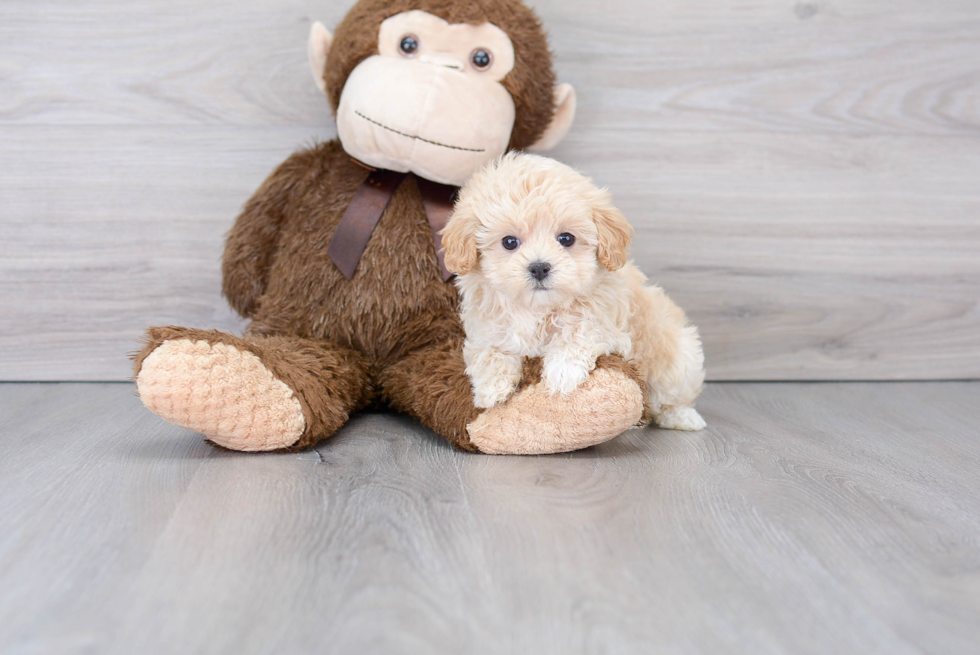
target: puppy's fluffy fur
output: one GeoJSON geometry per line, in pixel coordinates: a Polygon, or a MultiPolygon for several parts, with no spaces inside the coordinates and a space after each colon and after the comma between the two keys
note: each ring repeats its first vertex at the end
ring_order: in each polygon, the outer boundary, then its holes
{"type": "Polygon", "coordinates": [[[625,218],[612,204],[610,194],[557,160],[511,152],[476,174],[461,191],[452,218],[442,233],[446,266],[455,273],[462,298],[461,313],[466,332],[464,356],[478,407],[490,407],[505,401],[520,381],[523,357],[543,357],[542,381],[552,393],[569,393],[586,380],[599,355],[618,353],[633,361],[647,383],[646,404],[658,426],[695,431],[706,425],[693,406],[704,382],[703,355],[697,329],[659,287],[647,284],[645,276],[627,259],[632,230],[625,218]],[[503,246],[504,237],[516,237],[520,245],[509,250],[503,246]],[[542,266],[550,269],[543,277],[542,266]]]}

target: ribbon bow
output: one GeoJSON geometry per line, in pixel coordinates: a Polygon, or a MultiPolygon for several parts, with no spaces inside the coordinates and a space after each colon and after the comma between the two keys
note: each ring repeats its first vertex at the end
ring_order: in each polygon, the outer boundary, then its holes
{"type": "Polygon", "coordinates": [[[332,260],[347,279],[351,279],[370,238],[392,196],[406,177],[413,176],[420,191],[431,231],[443,279],[448,280],[452,275],[445,266],[440,231],[444,228],[452,213],[455,197],[458,187],[436,183],[407,173],[379,169],[370,172],[355,194],[344,214],[329,245],[328,252],[332,260]]]}

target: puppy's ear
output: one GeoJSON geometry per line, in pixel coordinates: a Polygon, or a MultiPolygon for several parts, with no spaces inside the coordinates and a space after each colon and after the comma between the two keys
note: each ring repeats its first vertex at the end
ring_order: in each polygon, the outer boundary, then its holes
{"type": "Polygon", "coordinates": [[[441,232],[442,244],[445,253],[444,260],[446,267],[450,272],[462,275],[468,273],[476,266],[478,258],[478,250],[476,236],[480,223],[476,216],[466,208],[457,205],[457,209],[441,232]]]}
{"type": "Polygon", "coordinates": [[[603,191],[600,198],[593,204],[593,219],[598,229],[597,260],[610,271],[615,271],[623,267],[626,263],[633,230],[624,216],[611,202],[608,192],[603,191]]]}

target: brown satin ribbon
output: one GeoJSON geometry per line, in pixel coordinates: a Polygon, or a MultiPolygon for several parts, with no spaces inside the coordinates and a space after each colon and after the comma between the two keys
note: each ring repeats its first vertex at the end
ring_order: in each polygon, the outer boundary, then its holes
{"type": "Polygon", "coordinates": [[[351,279],[373,231],[395,191],[407,174],[386,170],[376,170],[371,172],[357,190],[338,225],[328,249],[328,254],[346,278],[351,279]]]}
{"type": "MultiPolygon", "coordinates": [[[[358,189],[347,208],[335,232],[328,249],[331,258],[346,278],[351,279],[370,238],[391,198],[407,174],[380,169],[371,172],[358,189]]],[[[420,190],[435,246],[444,281],[453,275],[445,268],[441,239],[438,233],[445,225],[452,213],[457,187],[437,183],[416,177],[416,182],[420,190]]]]}
{"type": "Polygon", "coordinates": [[[438,183],[416,177],[416,182],[421,193],[436,250],[438,260],[444,281],[448,279],[453,275],[445,266],[441,235],[439,233],[446,225],[453,212],[455,199],[458,187],[438,183]]]}

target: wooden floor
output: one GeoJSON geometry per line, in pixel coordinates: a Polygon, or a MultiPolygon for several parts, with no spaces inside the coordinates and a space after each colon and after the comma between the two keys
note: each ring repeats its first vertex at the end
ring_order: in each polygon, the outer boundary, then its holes
{"type": "Polygon", "coordinates": [[[700,435],[636,429],[600,447],[563,456],[514,458],[462,455],[403,416],[362,414],[335,438],[306,453],[250,455],[222,451],[144,411],[129,384],[5,384],[0,393],[0,653],[633,653],[978,653],[980,628],[980,382],[924,383],[761,383],[709,385],[700,405],[710,427],[700,435]]]}

